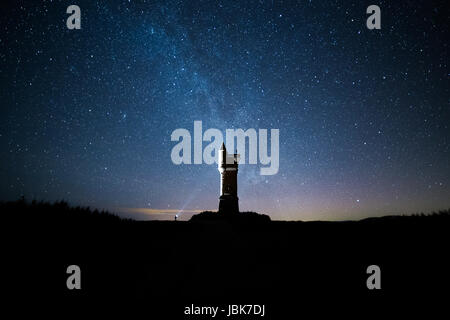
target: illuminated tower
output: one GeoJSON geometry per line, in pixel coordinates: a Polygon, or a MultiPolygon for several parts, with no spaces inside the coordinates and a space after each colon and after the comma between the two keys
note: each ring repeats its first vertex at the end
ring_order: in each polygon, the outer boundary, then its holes
{"type": "Polygon", "coordinates": [[[224,144],[222,144],[219,154],[218,169],[221,175],[221,181],[219,203],[219,212],[226,213],[235,213],[239,212],[238,200],[237,191],[237,183],[238,163],[240,158],[239,154],[228,154],[224,144]]]}

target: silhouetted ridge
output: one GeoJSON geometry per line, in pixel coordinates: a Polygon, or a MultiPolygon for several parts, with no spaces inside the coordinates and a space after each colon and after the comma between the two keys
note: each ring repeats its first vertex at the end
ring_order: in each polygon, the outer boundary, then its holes
{"type": "Polygon", "coordinates": [[[253,212],[247,212],[229,213],[205,211],[191,217],[190,221],[196,222],[201,221],[224,221],[236,223],[266,223],[272,221],[268,215],[260,214],[253,212]]]}
{"type": "MultiPolygon", "coordinates": [[[[71,206],[65,201],[58,201],[53,203],[34,200],[30,202],[22,198],[16,201],[0,202],[0,210],[2,221],[15,220],[44,223],[51,223],[52,225],[65,222],[83,223],[85,222],[122,224],[132,222],[138,223],[138,221],[124,218],[104,210],[92,209],[89,207],[75,206],[71,206]]],[[[294,225],[300,223],[309,225],[324,224],[338,225],[347,224],[355,224],[362,225],[373,224],[392,225],[410,223],[416,224],[417,223],[421,224],[430,222],[434,223],[439,222],[447,223],[450,219],[450,209],[427,213],[417,213],[409,215],[391,215],[379,217],[371,217],[356,221],[310,221],[306,222],[300,221],[272,221],[272,223],[278,225],[285,224],[294,225]]],[[[240,223],[266,223],[271,221],[268,215],[260,214],[253,212],[226,213],[220,212],[204,211],[191,217],[190,221],[224,221],[240,223]]]]}
{"type": "Polygon", "coordinates": [[[105,210],[92,209],[89,207],[84,207],[78,206],[72,207],[65,201],[59,201],[52,203],[34,200],[30,202],[27,201],[23,198],[16,201],[6,202],[0,202],[0,212],[4,213],[2,219],[37,221],[41,222],[50,221],[53,223],[69,221],[82,223],[85,222],[98,222],[113,223],[132,220],[122,218],[105,210]]]}
{"type": "MultiPolygon", "coordinates": [[[[72,305],[74,297],[90,299],[97,304],[99,297],[108,302],[130,298],[133,302],[140,301],[171,304],[158,319],[168,319],[167,310],[180,310],[173,306],[174,294],[184,306],[196,301],[204,301],[208,298],[219,301],[248,301],[249,297],[261,302],[282,300],[281,308],[291,306],[298,312],[298,301],[324,301],[328,299],[341,299],[344,304],[366,297],[372,306],[373,298],[381,296],[366,290],[366,268],[372,264],[379,265],[382,271],[382,295],[391,301],[396,301],[407,294],[416,297],[435,294],[443,297],[437,289],[448,288],[448,233],[450,226],[449,210],[430,215],[402,216],[391,216],[353,221],[330,222],[270,221],[270,217],[252,212],[231,213],[203,212],[192,217],[190,221],[138,221],[126,220],[112,214],[83,207],[71,207],[65,202],[48,203],[40,202],[28,202],[22,200],[0,204],[2,227],[12,235],[3,243],[12,256],[2,264],[11,266],[18,275],[13,277],[7,272],[4,277],[14,280],[14,286],[20,294],[36,288],[35,297],[43,297],[43,288],[52,294],[44,301],[58,301],[53,296],[67,298],[72,305]],[[69,264],[79,265],[82,271],[82,290],[75,292],[66,289],[66,270],[69,264]],[[30,288],[30,270],[38,275],[30,288]],[[288,296],[292,298],[291,302],[285,303],[288,296]]],[[[296,317],[280,317],[289,320],[296,317]]]]}

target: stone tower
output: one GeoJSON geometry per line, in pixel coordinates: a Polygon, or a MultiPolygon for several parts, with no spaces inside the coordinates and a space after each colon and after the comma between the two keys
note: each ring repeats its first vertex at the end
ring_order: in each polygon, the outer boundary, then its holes
{"type": "Polygon", "coordinates": [[[240,158],[239,154],[228,154],[223,142],[219,154],[218,169],[221,175],[221,181],[219,203],[219,212],[224,213],[235,213],[239,212],[238,200],[237,191],[237,183],[238,163],[240,158]]]}

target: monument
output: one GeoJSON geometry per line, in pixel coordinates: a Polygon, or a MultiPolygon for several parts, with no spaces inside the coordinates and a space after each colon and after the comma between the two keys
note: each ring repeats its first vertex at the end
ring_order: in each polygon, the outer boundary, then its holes
{"type": "Polygon", "coordinates": [[[237,182],[238,164],[240,156],[239,154],[228,154],[223,142],[219,154],[218,169],[221,175],[220,195],[219,200],[219,213],[238,213],[239,209],[237,191],[237,182]]]}

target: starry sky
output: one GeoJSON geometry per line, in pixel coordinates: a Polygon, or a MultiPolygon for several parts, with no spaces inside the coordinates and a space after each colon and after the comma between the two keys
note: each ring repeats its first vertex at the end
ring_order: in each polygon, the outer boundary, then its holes
{"type": "Polygon", "coordinates": [[[238,176],[240,209],[269,214],[272,219],[303,220],[330,220],[353,219],[397,213],[427,212],[450,207],[450,130],[448,44],[450,27],[446,1],[186,1],[8,1],[2,4],[0,26],[0,77],[1,87],[0,148],[1,152],[0,183],[1,200],[16,200],[23,194],[26,198],[51,201],[64,199],[73,204],[109,209],[124,216],[139,219],[170,219],[181,210],[181,220],[200,210],[218,210],[219,174],[216,165],[174,165],[171,160],[172,142],[169,135],[177,128],[184,128],[193,133],[194,120],[202,120],[204,129],[280,129],[280,165],[277,175],[261,176],[258,165],[241,165],[238,176]],[[373,3],[381,7],[381,30],[368,30],[366,8],[373,3]],[[81,8],[81,30],[68,30],[66,9],[73,3],[81,8]]]}

